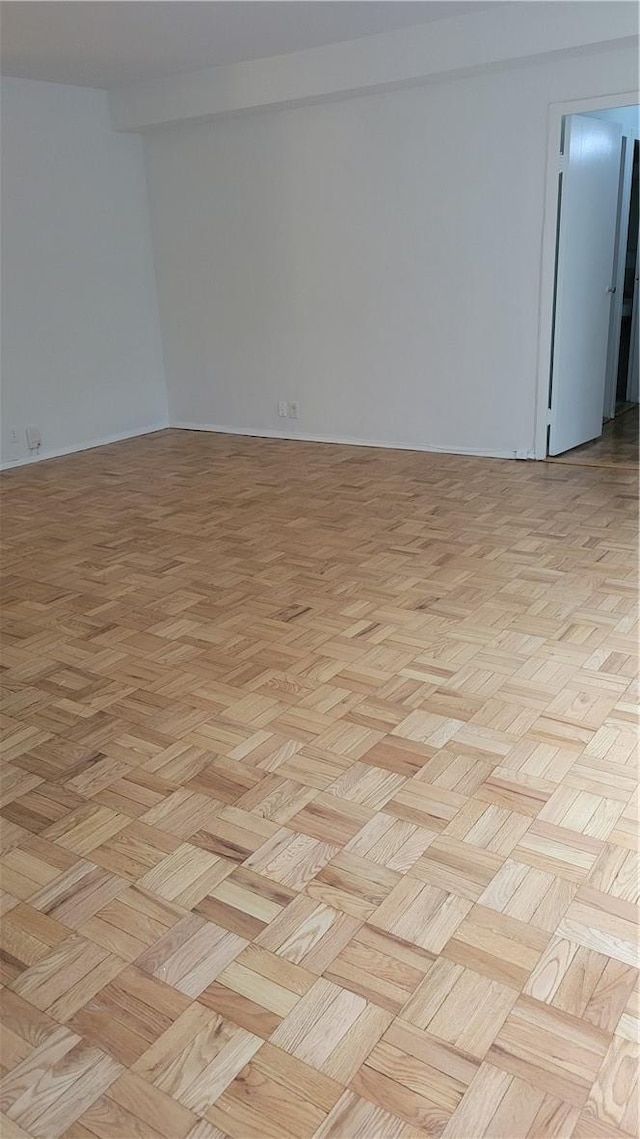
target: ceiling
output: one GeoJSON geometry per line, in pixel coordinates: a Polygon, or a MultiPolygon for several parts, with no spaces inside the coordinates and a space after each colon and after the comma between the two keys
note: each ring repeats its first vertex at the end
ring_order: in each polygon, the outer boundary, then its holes
{"type": "Polygon", "coordinates": [[[213,65],[232,63],[312,48],[493,7],[493,3],[447,0],[438,3],[419,0],[332,0],[321,2],[227,0],[219,2],[185,0],[160,2],[153,0],[76,0],[72,2],[30,2],[7,0],[1,4],[2,22],[1,48],[2,74],[107,89],[144,80],[157,79],[213,65]]]}

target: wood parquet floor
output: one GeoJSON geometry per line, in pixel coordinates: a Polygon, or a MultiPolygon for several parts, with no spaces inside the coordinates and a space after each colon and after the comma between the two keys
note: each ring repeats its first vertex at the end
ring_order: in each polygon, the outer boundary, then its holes
{"type": "Polygon", "coordinates": [[[4,475],[4,579],[1,1005],[3,1021],[0,1135],[38,1139],[426,1139],[623,1139],[637,1132],[638,897],[636,720],[636,501],[633,471],[501,461],[168,431],[4,475]]]}

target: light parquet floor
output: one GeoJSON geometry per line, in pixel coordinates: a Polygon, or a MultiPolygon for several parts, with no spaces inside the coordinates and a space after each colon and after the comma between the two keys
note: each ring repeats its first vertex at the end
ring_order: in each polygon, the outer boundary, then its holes
{"type": "Polygon", "coordinates": [[[638,896],[635,707],[636,500],[633,471],[420,454],[170,431],[8,473],[4,478],[4,580],[1,1005],[3,1019],[0,1135],[67,1139],[406,1139],[625,1139],[637,1130],[638,896]]]}

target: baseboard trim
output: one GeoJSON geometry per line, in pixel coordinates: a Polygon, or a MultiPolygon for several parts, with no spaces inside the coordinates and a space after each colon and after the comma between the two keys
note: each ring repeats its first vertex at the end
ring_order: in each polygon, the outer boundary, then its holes
{"type": "Polygon", "coordinates": [[[117,434],[77,444],[67,447],[44,452],[31,454],[14,460],[8,460],[0,463],[0,471],[12,469],[96,448],[138,437],[166,429],[169,427],[168,419],[157,424],[151,426],[117,434]]]}
{"type": "Polygon", "coordinates": [[[463,448],[452,445],[439,445],[428,443],[413,443],[363,438],[345,435],[324,435],[301,432],[235,427],[219,424],[207,424],[185,421],[163,421],[151,426],[113,435],[71,446],[1,462],[0,471],[12,469],[89,450],[168,429],[209,432],[256,438],[269,438],[296,441],[432,453],[514,460],[530,460],[536,457],[531,451],[497,450],[482,448],[463,448]]]}
{"type": "Polygon", "coordinates": [[[372,439],[364,439],[351,436],[323,435],[267,429],[241,428],[217,424],[207,424],[184,421],[174,421],[169,425],[174,429],[229,434],[240,436],[276,439],[401,450],[504,459],[528,460],[534,457],[532,451],[496,450],[481,448],[463,448],[455,446],[444,446],[427,443],[411,443],[372,439]]]}

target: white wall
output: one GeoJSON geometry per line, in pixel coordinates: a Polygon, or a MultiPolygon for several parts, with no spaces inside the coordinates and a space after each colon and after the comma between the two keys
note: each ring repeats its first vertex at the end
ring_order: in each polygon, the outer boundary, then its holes
{"type": "Polygon", "coordinates": [[[260,432],[271,431],[498,454],[531,453],[534,443],[539,290],[549,103],[633,90],[637,80],[636,47],[623,46],[381,94],[207,122],[158,127],[144,137],[172,422],[260,432]],[[300,400],[300,422],[277,419],[278,399],[300,400]]]}
{"type": "Polygon", "coordinates": [[[24,430],[30,424],[42,429],[42,457],[167,424],[167,408],[141,142],[138,136],[118,134],[111,129],[106,92],[17,79],[2,80],[2,303],[2,462],[11,464],[28,456],[24,430]],[[10,428],[17,430],[18,443],[10,442],[10,428]]]}

